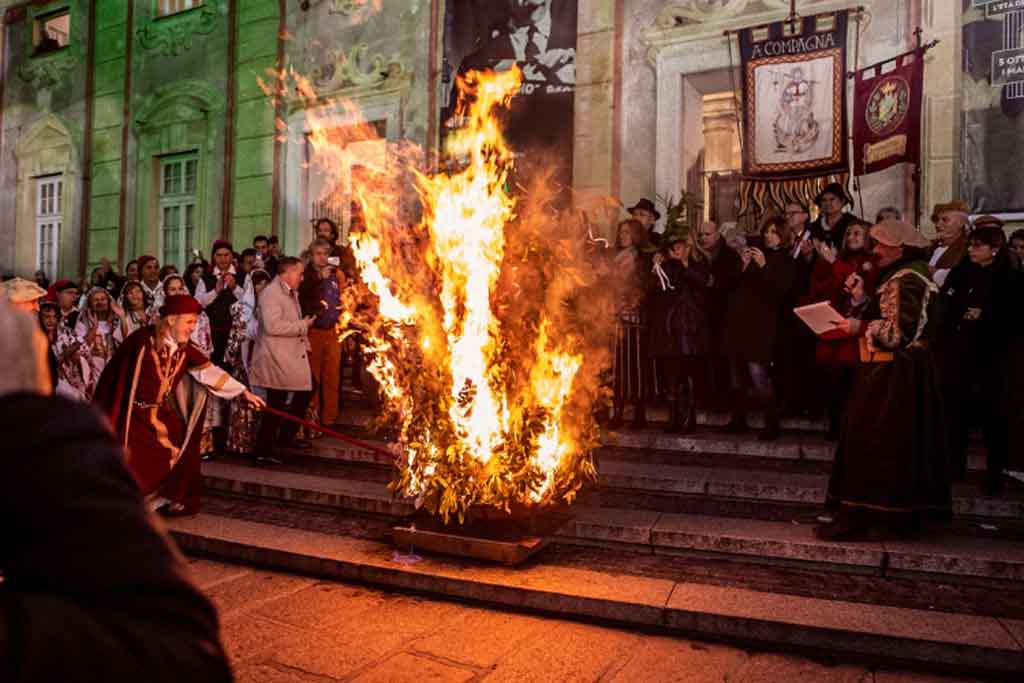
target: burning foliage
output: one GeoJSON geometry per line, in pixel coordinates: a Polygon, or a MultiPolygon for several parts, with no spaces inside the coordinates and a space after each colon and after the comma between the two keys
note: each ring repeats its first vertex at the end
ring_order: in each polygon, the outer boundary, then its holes
{"type": "MultiPolygon", "coordinates": [[[[394,493],[408,495],[444,520],[464,520],[474,506],[494,506],[508,512],[573,501],[584,484],[597,476],[590,455],[601,437],[593,413],[607,398],[598,377],[608,364],[615,292],[587,252],[586,225],[572,214],[551,209],[555,191],[549,175],[540,170],[510,189],[514,157],[503,137],[499,117],[521,85],[521,74],[516,70],[500,73],[472,73],[460,82],[462,128],[452,134],[448,170],[429,172],[422,151],[404,143],[383,143],[377,128],[363,121],[351,104],[320,101],[307,81],[293,73],[275,75],[304,102],[315,167],[335,189],[325,201],[359,206],[363,226],[348,236],[362,279],[345,292],[347,311],[341,327],[361,329],[371,372],[380,385],[386,407],[382,419],[398,435],[399,475],[390,485],[394,493]],[[371,140],[379,143],[387,152],[367,154],[371,140]]],[[[278,97],[290,89],[280,84],[265,90],[278,97]]]]}

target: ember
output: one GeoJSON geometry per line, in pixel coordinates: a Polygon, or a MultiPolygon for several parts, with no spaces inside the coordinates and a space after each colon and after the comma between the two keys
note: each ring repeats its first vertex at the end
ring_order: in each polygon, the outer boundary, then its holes
{"type": "MultiPolygon", "coordinates": [[[[387,143],[387,153],[368,156],[360,142],[378,139],[378,129],[360,121],[356,109],[340,102],[325,116],[323,108],[307,110],[316,170],[326,175],[334,191],[326,200],[346,207],[351,197],[360,203],[366,228],[348,237],[361,271],[362,283],[348,292],[350,317],[341,324],[362,326],[372,357],[368,369],[379,382],[386,403],[383,419],[395,429],[403,455],[392,491],[416,497],[417,503],[443,519],[464,521],[472,506],[493,506],[509,512],[572,502],[584,483],[596,477],[590,454],[600,437],[592,412],[603,396],[598,377],[607,360],[607,339],[592,331],[612,329],[608,287],[599,287],[584,251],[586,228],[549,208],[554,191],[542,172],[515,196],[509,191],[514,158],[503,137],[498,117],[521,85],[518,69],[500,73],[472,73],[459,85],[463,100],[459,115],[463,126],[448,139],[457,170],[428,173],[421,151],[403,143],[387,143]]],[[[308,82],[290,73],[303,100],[318,101],[308,82]]]]}

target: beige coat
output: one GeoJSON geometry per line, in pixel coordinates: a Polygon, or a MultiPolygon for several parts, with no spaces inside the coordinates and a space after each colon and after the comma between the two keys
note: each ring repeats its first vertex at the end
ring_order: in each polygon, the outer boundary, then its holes
{"type": "Polygon", "coordinates": [[[249,377],[252,385],[265,388],[296,391],[307,391],[312,389],[312,379],[308,356],[310,347],[307,335],[308,329],[302,316],[296,291],[290,290],[278,277],[268,284],[259,296],[257,311],[259,329],[252,360],[252,367],[249,377]]]}

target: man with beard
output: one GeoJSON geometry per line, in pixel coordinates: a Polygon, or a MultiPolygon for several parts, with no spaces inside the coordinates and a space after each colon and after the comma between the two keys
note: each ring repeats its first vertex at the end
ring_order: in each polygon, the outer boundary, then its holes
{"type": "Polygon", "coordinates": [[[120,347],[106,367],[96,388],[94,400],[110,419],[126,452],[127,464],[153,507],[172,515],[198,513],[201,477],[199,445],[206,394],[229,400],[241,395],[252,405],[263,408],[264,403],[223,370],[214,365],[189,341],[203,307],[192,297],[187,295],[167,296],[161,309],[159,323],[136,330],[120,347]],[[186,375],[206,389],[190,397],[185,381],[186,375]]]}

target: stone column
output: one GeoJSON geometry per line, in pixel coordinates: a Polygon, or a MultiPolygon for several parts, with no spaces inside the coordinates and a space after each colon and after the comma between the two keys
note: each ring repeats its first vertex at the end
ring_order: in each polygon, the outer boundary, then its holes
{"type": "Polygon", "coordinates": [[[613,195],[614,165],[613,157],[615,112],[613,98],[615,39],[615,0],[578,0],[578,24],[574,132],[573,185],[575,190],[583,195],[606,196],[613,195]]]}
{"type": "Polygon", "coordinates": [[[937,39],[942,41],[926,56],[923,111],[924,119],[922,154],[923,175],[921,189],[922,208],[922,229],[929,234],[935,231],[928,218],[930,209],[935,203],[948,201],[957,198],[958,189],[957,175],[958,171],[961,112],[961,3],[952,3],[947,0],[921,0],[921,22],[926,40],[937,39]]]}

